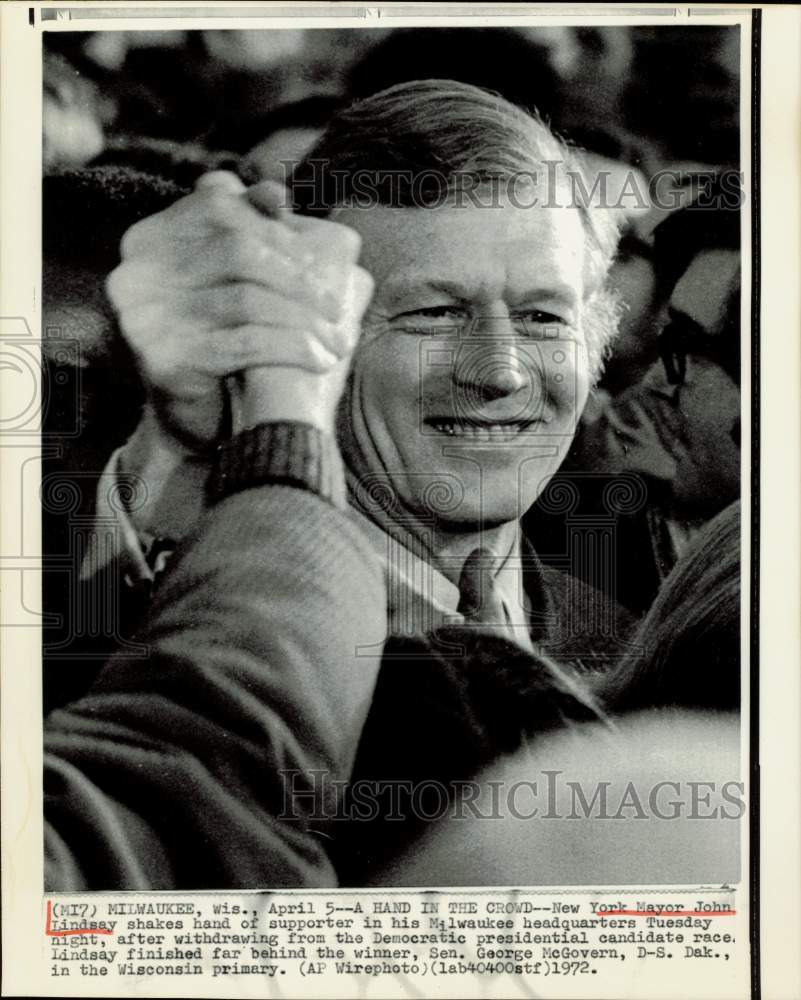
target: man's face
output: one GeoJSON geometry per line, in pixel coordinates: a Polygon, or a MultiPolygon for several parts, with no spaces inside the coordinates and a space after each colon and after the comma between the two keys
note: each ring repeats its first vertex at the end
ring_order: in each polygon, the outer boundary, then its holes
{"type": "Polygon", "coordinates": [[[740,387],[715,356],[732,352],[730,341],[738,332],[725,329],[732,296],[739,288],[739,257],[735,251],[718,249],[699,252],[675,286],[668,303],[668,323],[661,337],[663,345],[671,341],[681,344],[671,364],[672,380],[661,361],[651,367],[643,382],[656,421],[670,476],[671,499],[674,513],[689,517],[709,517],[740,495],[740,452],[739,441],[740,387]]]}
{"type": "Polygon", "coordinates": [[[375,278],[375,294],[363,324],[363,339],[355,357],[346,414],[356,446],[347,456],[359,474],[372,476],[371,484],[387,483],[406,508],[419,514],[436,513],[451,524],[495,524],[518,519],[535,499],[566,454],[588,392],[588,361],[582,330],[584,232],[576,209],[516,207],[503,200],[496,206],[450,205],[430,209],[378,208],[339,211],[335,219],[355,228],[363,238],[361,263],[375,278]]]}

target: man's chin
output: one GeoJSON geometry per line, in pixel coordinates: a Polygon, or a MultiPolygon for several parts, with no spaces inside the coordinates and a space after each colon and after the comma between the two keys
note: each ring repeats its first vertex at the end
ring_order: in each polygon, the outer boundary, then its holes
{"type": "Polygon", "coordinates": [[[435,515],[439,529],[447,532],[458,533],[471,533],[481,530],[490,530],[520,519],[523,513],[512,507],[502,509],[469,505],[464,505],[464,507],[444,515],[440,514],[435,515]]]}

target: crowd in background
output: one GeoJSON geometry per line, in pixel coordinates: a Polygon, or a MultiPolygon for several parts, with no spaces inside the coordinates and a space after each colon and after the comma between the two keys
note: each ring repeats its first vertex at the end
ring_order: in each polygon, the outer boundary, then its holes
{"type": "MultiPolygon", "coordinates": [[[[299,160],[312,146],[333,114],[353,101],[402,81],[431,78],[452,79],[481,86],[540,114],[553,130],[589,153],[589,161],[622,184],[628,172],[647,199],[651,181],[665,171],[676,171],[674,184],[686,184],[690,174],[739,168],[739,33],[733,28],[636,27],[459,28],[142,31],[45,34],[44,61],[44,172],[95,166],[122,166],[188,189],[207,169],[230,168],[251,182],[268,177],[286,179],[285,162],[299,160]]],[[[628,218],[612,280],[625,302],[614,357],[607,363],[603,386],[614,395],[638,378],[653,359],[654,274],[650,261],[653,230],[664,214],[657,206],[648,210],[636,197],[626,202],[628,218]]]]}
{"type": "Polygon", "coordinates": [[[45,156],[47,168],[84,165],[100,157],[144,156],[146,150],[189,160],[222,153],[245,154],[281,130],[319,130],[336,107],[408,79],[456,79],[496,91],[515,103],[538,110],[555,130],[593,152],[637,166],[648,175],[669,164],[736,166],[738,160],[739,54],[737,30],[708,27],[546,28],[327,29],[52,33],[45,35],[45,156]]]}

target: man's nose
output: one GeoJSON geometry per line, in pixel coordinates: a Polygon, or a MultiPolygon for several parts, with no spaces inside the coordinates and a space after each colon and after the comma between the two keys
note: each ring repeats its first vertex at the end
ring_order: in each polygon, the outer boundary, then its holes
{"type": "Polygon", "coordinates": [[[459,347],[453,370],[453,379],[458,386],[476,395],[483,401],[511,396],[527,388],[531,383],[531,359],[517,341],[509,322],[498,321],[491,324],[484,324],[474,341],[467,340],[459,347]]]}

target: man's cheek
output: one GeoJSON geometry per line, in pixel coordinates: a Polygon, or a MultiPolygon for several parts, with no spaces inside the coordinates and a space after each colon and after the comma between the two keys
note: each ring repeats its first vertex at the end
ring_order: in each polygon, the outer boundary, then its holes
{"type": "Polygon", "coordinates": [[[587,352],[585,347],[580,343],[571,339],[554,337],[545,339],[530,346],[527,350],[529,372],[545,384],[548,395],[561,400],[568,401],[582,397],[587,385],[587,352]]]}
{"type": "Polygon", "coordinates": [[[571,364],[565,364],[556,370],[552,369],[549,373],[548,386],[548,395],[553,411],[553,420],[562,426],[564,432],[574,433],[580,419],[589,394],[589,385],[584,368],[571,364]]]}

